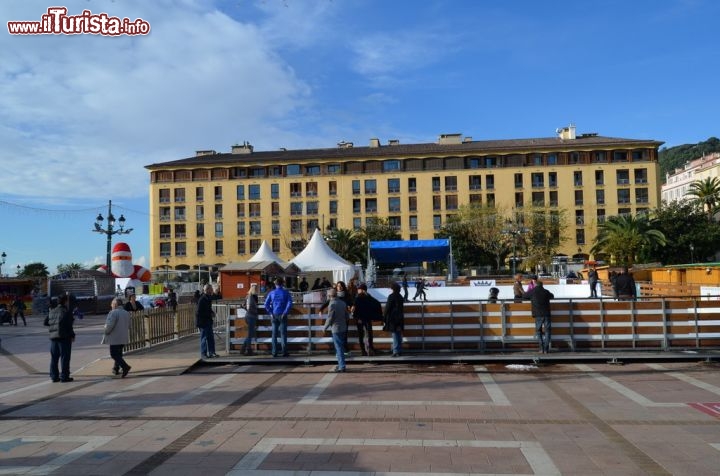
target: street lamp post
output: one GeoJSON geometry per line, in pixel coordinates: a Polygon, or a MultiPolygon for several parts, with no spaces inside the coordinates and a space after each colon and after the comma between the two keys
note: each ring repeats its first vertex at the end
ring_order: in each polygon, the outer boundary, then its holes
{"type": "Polygon", "coordinates": [[[503,229],[503,233],[511,236],[512,240],[512,273],[513,277],[516,274],[517,258],[516,250],[517,246],[517,237],[521,234],[528,232],[526,228],[518,226],[517,224],[513,224],[509,223],[510,227],[504,230],[503,229]]]}
{"type": "Polygon", "coordinates": [[[22,266],[18,265],[16,267],[16,277],[19,277],[21,269],[21,267],[22,266]]]}
{"type": "Polygon", "coordinates": [[[167,257],[165,260],[166,279],[166,286],[170,287],[169,286],[169,260],[167,257]]]}
{"type": "Polygon", "coordinates": [[[689,246],[689,247],[691,254],[691,263],[694,263],[694,245],[691,243],[689,246]]]}
{"type": "Polygon", "coordinates": [[[112,275],[111,264],[111,256],[112,236],[116,234],[128,234],[134,230],[132,229],[124,230],[125,219],[122,213],[118,220],[119,228],[115,230],[115,218],[112,213],[111,209],[112,203],[109,199],[108,208],[107,223],[105,228],[103,228],[103,223],[104,219],[102,214],[98,214],[94,227],[93,232],[101,233],[107,235],[106,258],[106,271],[108,275],[112,275]]]}
{"type": "Polygon", "coordinates": [[[3,266],[6,262],[7,255],[5,252],[1,252],[3,253],[0,256],[0,277],[2,277],[2,264],[3,266]]]}

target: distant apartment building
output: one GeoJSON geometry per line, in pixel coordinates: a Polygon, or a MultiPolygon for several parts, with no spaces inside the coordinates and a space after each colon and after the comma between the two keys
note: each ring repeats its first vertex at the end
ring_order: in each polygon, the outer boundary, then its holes
{"type": "Polygon", "coordinates": [[[233,146],[228,154],[212,150],[198,151],[195,156],[146,166],[150,173],[150,223],[151,267],[169,266],[177,270],[195,269],[199,264],[216,266],[249,259],[265,240],[282,259],[291,259],[298,244],[309,238],[315,229],[360,229],[373,217],[387,219],[404,240],[432,239],[462,204],[484,204],[514,211],[535,205],[565,212],[569,219],[562,245],[564,255],[588,254],[597,233],[597,224],[614,215],[644,213],[657,206],[660,198],[658,151],[662,141],[605,137],[593,133],[577,135],[574,126],[558,129],[555,137],[479,141],[457,134],[441,134],[435,143],[403,144],[393,139],[384,144],[374,137],[364,147],[341,141],[336,147],[320,149],[257,151],[248,143],[233,146]]]}
{"type": "Polygon", "coordinates": [[[720,177],[720,153],[712,153],[686,163],[684,167],[676,169],[671,173],[666,173],[666,183],[661,186],[661,199],[666,202],[680,201],[684,199],[689,189],[689,185],[695,181],[702,181],[707,178],[720,177]]]}

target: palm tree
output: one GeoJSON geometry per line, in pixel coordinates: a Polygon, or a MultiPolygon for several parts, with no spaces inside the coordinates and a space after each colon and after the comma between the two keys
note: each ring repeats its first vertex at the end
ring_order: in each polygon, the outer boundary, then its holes
{"type": "Polygon", "coordinates": [[[716,177],[708,177],[702,180],[696,180],[689,185],[689,189],[686,195],[692,197],[694,203],[701,207],[708,215],[708,221],[712,221],[716,211],[720,202],[720,180],[716,177]]]}
{"type": "Polygon", "coordinates": [[[349,229],[334,229],[324,236],[329,246],[340,256],[351,263],[362,262],[366,261],[367,246],[364,242],[363,237],[360,233],[355,230],[349,229]]]}
{"type": "Polygon", "coordinates": [[[636,217],[629,215],[612,216],[604,222],[598,225],[598,235],[591,251],[594,255],[602,253],[612,255],[615,263],[630,266],[634,263],[642,251],[653,246],[665,246],[666,238],[662,232],[654,228],[647,215],[640,215],[636,217]]]}

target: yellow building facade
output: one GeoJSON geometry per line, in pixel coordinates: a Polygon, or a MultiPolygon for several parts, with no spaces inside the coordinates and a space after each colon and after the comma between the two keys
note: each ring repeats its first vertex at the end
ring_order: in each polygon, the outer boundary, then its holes
{"type": "Polygon", "coordinates": [[[395,140],[382,144],[375,138],[361,148],[345,141],[326,149],[255,151],[249,143],[233,146],[231,152],[199,151],[193,157],[145,166],[150,172],[150,224],[151,266],[155,269],[166,265],[179,270],[248,260],[265,240],[281,258],[290,260],[315,229],[360,229],[372,217],[386,218],[405,240],[431,239],[462,204],[477,203],[515,211],[535,205],[564,211],[568,219],[561,247],[564,254],[588,253],[596,236],[597,223],[617,214],[641,214],[658,206],[660,191],[658,151],[662,141],[612,138],[589,134],[576,135],[574,126],[558,129],[556,137],[475,141],[460,134],[441,134],[436,143],[402,144],[395,140]]]}

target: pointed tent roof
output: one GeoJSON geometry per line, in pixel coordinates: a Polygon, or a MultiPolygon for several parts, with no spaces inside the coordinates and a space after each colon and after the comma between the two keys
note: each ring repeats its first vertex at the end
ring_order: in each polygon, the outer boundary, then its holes
{"type": "Polygon", "coordinates": [[[279,258],[276,253],[272,251],[271,247],[269,246],[264,239],[260,247],[253,257],[248,260],[249,262],[272,261],[279,263],[282,267],[286,267],[288,263],[279,258]]]}
{"type": "Polygon", "coordinates": [[[354,269],[353,265],[349,263],[334,252],[327,244],[317,228],[303,251],[290,261],[299,267],[303,272],[322,271],[329,271],[354,269]]]}

